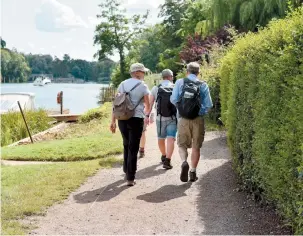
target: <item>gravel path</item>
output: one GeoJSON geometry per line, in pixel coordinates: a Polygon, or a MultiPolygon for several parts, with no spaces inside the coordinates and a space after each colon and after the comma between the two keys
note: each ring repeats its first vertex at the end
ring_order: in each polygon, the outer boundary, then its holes
{"type": "Polygon", "coordinates": [[[32,224],[37,224],[38,228],[31,232],[31,234],[74,235],[141,234],[225,234],[291,234],[286,229],[282,229],[278,218],[271,208],[262,208],[248,199],[245,193],[236,191],[238,187],[236,178],[232,170],[229,151],[227,147],[225,134],[220,132],[207,132],[205,141],[202,151],[201,159],[198,169],[199,180],[195,183],[182,183],[179,179],[181,161],[175,149],[172,163],[175,167],[171,170],[163,170],[160,164],[160,154],[157,148],[155,126],[148,127],[146,151],[146,157],[138,161],[137,185],[133,187],[126,187],[124,181],[121,167],[117,168],[101,170],[93,177],[89,178],[76,192],[72,193],[66,201],[50,208],[44,217],[33,218],[29,219],[32,224]]]}

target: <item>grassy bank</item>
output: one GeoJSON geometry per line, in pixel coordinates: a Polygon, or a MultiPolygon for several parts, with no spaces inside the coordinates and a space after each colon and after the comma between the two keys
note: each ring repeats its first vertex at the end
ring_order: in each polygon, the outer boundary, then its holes
{"type": "Polygon", "coordinates": [[[63,163],[40,165],[12,166],[2,166],[1,179],[2,183],[1,200],[1,205],[2,215],[1,221],[2,225],[1,232],[2,235],[17,235],[27,233],[30,229],[28,225],[20,223],[20,220],[26,217],[43,213],[47,207],[48,207],[59,201],[64,200],[67,196],[84,182],[86,178],[92,175],[101,167],[111,167],[114,162],[115,164],[118,160],[112,157],[106,158],[105,159],[81,162],[67,163],[63,163]]]}
{"type": "Polygon", "coordinates": [[[122,145],[121,136],[119,133],[111,134],[109,129],[111,104],[103,104],[105,105],[87,113],[80,119],[81,123],[72,125],[66,130],[54,137],[54,140],[46,141],[33,144],[13,147],[6,147],[2,149],[2,158],[6,160],[51,161],[66,161],[89,160],[101,158],[113,154],[122,153],[122,145]]]}
{"type": "MultiPolygon", "coordinates": [[[[1,146],[5,146],[20,140],[24,138],[28,137],[28,133],[20,112],[12,112],[1,115],[1,146]]],[[[29,111],[25,112],[25,116],[30,130],[31,134],[35,134],[50,128],[50,123],[51,119],[47,117],[47,113],[43,110],[39,110],[37,111],[29,111]]]]}

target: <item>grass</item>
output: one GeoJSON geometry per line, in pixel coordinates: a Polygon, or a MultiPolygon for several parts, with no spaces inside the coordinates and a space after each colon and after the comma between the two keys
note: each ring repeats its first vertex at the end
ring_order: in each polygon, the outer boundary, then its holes
{"type": "Polygon", "coordinates": [[[72,125],[65,131],[57,135],[55,140],[41,142],[33,144],[11,147],[4,147],[2,150],[2,159],[7,160],[41,161],[68,161],[89,160],[101,158],[109,155],[121,153],[122,151],[122,138],[118,131],[116,134],[111,134],[108,127],[110,122],[109,111],[111,108],[110,104],[105,104],[103,108],[96,109],[97,119],[92,120],[91,118],[94,117],[91,112],[82,120],[88,123],[81,123],[72,125]],[[104,115],[100,115],[100,110],[101,112],[104,115]]]}
{"type": "MultiPolygon", "coordinates": [[[[5,146],[20,140],[24,138],[28,137],[27,130],[20,112],[9,112],[9,113],[1,115],[1,146],[5,146]]],[[[39,110],[37,111],[29,111],[25,112],[25,117],[32,135],[38,133],[47,129],[51,126],[49,123],[51,119],[47,117],[47,113],[43,110],[39,110]]]]}
{"type": "Polygon", "coordinates": [[[87,177],[92,176],[100,167],[110,167],[115,163],[121,161],[113,157],[109,157],[99,160],[87,161],[81,162],[59,163],[54,164],[36,165],[12,166],[2,166],[1,181],[2,179],[1,204],[2,215],[1,224],[2,222],[1,235],[18,235],[27,233],[31,228],[26,224],[19,221],[28,216],[43,214],[47,208],[57,202],[64,200],[69,194],[80,186],[84,182],[87,177]]]}

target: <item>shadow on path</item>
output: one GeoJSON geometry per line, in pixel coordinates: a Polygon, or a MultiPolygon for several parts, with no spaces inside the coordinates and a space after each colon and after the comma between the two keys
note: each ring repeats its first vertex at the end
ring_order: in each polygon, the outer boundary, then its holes
{"type": "Polygon", "coordinates": [[[188,182],[188,183],[181,185],[168,185],[164,186],[153,192],[138,196],[137,199],[152,203],[162,203],[167,201],[185,196],[187,196],[185,193],[185,191],[189,189],[191,187],[192,183],[188,182]]]}
{"type": "Polygon", "coordinates": [[[205,175],[198,181],[199,195],[197,198],[197,203],[199,215],[204,223],[205,227],[203,234],[232,235],[254,234],[255,235],[274,234],[279,235],[284,234],[288,235],[292,233],[286,228],[281,228],[281,221],[274,211],[271,207],[262,207],[253,201],[247,198],[247,193],[235,191],[237,187],[237,180],[230,161],[217,168],[212,170],[205,175]]]}
{"type": "MultiPolygon", "coordinates": [[[[75,199],[77,203],[84,204],[93,202],[97,199],[98,202],[108,201],[113,198],[117,196],[123,191],[129,187],[125,185],[126,181],[122,179],[113,183],[91,191],[87,191],[74,195],[74,199],[75,199]]],[[[155,170],[155,169],[161,165],[159,164],[155,165],[153,165],[144,169],[137,171],[136,178],[137,179],[145,179],[160,175],[165,173],[166,170],[162,169],[155,170]]]]}
{"type": "Polygon", "coordinates": [[[201,160],[206,160],[225,159],[229,159],[229,150],[227,144],[227,139],[224,133],[222,133],[215,138],[210,140],[204,141],[203,144],[201,151],[201,160]]]}

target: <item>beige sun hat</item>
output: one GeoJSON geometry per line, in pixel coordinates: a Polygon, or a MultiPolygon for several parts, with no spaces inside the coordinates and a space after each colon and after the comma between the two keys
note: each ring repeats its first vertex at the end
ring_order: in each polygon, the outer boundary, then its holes
{"type": "Polygon", "coordinates": [[[144,64],[139,63],[135,63],[131,65],[130,68],[130,73],[136,72],[139,71],[143,72],[147,72],[150,70],[143,65],[144,64]]]}

